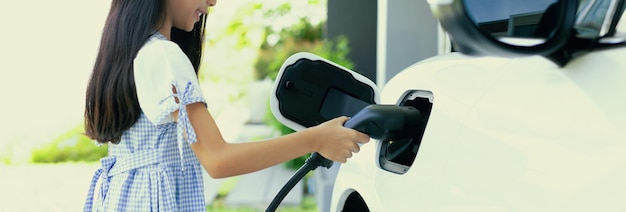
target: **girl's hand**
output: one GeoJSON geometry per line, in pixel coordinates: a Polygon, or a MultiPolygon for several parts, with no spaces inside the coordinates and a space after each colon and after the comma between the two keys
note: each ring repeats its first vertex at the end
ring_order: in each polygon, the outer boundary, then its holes
{"type": "Polygon", "coordinates": [[[353,153],[358,153],[360,150],[359,144],[363,144],[369,142],[370,138],[369,136],[356,130],[344,127],[343,124],[350,118],[343,116],[341,117],[335,118],[313,127],[309,128],[310,131],[314,137],[315,148],[319,154],[330,160],[345,163],[347,159],[352,157],[353,153]]]}

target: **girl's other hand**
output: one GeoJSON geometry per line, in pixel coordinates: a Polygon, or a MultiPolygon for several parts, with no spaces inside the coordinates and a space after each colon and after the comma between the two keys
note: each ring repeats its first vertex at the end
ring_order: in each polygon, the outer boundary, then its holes
{"type": "Polygon", "coordinates": [[[353,153],[357,153],[361,150],[359,144],[363,144],[369,142],[370,138],[368,135],[352,129],[344,127],[343,124],[350,118],[343,116],[341,117],[335,118],[313,127],[309,128],[314,137],[315,146],[318,153],[330,160],[343,163],[347,162],[347,159],[352,157],[353,153]]]}

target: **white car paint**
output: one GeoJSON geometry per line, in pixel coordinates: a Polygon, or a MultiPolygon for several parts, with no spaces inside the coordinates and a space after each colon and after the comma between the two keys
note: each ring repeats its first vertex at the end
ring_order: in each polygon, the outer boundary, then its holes
{"type": "Polygon", "coordinates": [[[377,152],[381,142],[374,141],[362,146],[361,151],[341,167],[337,176],[331,202],[331,211],[341,211],[349,193],[359,192],[370,211],[626,211],[626,112],[626,47],[597,51],[577,57],[564,67],[559,67],[540,56],[518,58],[470,57],[455,53],[436,56],[411,66],[397,75],[386,84],[381,95],[381,104],[395,104],[406,90],[429,90],[435,95],[432,110],[414,165],[404,174],[395,174],[379,168],[377,152]]]}

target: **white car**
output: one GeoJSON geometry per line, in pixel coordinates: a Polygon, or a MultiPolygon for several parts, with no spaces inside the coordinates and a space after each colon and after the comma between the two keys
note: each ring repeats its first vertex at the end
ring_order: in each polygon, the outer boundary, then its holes
{"type": "Polygon", "coordinates": [[[592,53],[577,58],[564,68],[560,68],[540,56],[513,59],[495,58],[471,58],[456,53],[436,57],[417,64],[403,71],[388,83],[381,95],[383,104],[393,104],[406,96],[405,91],[424,92],[427,99],[432,101],[432,109],[420,144],[406,148],[402,154],[413,156],[390,162],[383,156],[385,145],[380,141],[362,146],[361,151],[340,167],[332,196],[332,212],[366,208],[370,211],[479,211],[626,211],[626,118],[626,47],[592,53]],[[385,169],[380,163],[391,163],[393,168],[385,169]],[[405,169],[400,174],[394,169],[405,169]]]}
{"type": "MultiPolygon", "coordinates": [[[[344,74],[331,73],[313,65],[298,70],[315,69],[316,74],[291,74],[286,82],[278,78],[272,108],[275,115],[285,124],[297,130],[317,123],[319,118],[353,114],[365,104],[408,106],[418,109],[426,126],[408,129],[410,136],[397,139],[375,139],[361,147],[361,151],[340,167],[334,185],[329,211],[626,211],[626,88],[626,48],[624,36],[615,30],[624,6],[624,0],[557,0],[543,3],[546,15],[550,9],[555,21],[545,37],[514,36],[527,31],[520,23],[533,22],[538,30],[543,12],[516,13],[508,21],[508,34],[485,26],[497,22],[487,19],[479,21],[472,11],[471,0],[429,0],[435,14],[460,51],[437,56],[417,63],[394,76],[381,91],[364,77],[310,54],[296,54],[282,68],[297,67],[298,59],[329,64],[344,74]],[[332,98],[336,86],[348,96],[332,98]],[[328,108],[338,108],[330,113],[328,108]]],[[[281,69],[281,77],[289,75],[281,69]]],[[[520,7],[510,5],[509,10],[520,7]]]]}
{"type": "MultiPolygon", "coordinates": [[[[605,37],[604,42],[616,41],[615,48],[592,51],[573,57],[562,65],[545,55],[521,55],[517,57],[472,56],[456,53],[437,56],[418,63],[404,70],[388,82],[381,93],[381,104],[430,105],[427,125],[421,139],[408,146],[393,148],[398,142],[379,141],[362,146],[361,151],[340,168],[335,182],[330,211],[626,211],[626,86],[626,49],[623,45],[624,36],[617,33],[612,37],[605,37]],[[390,158],[384,155],[392,155],[397,158],[390,158]]],[[[596,1],[602,3],[619,3],[617,7],[623,7],[624,1],[596,1]]],[[[473,39],[458,38],[466,43],[473,39]]],[[[446,1],[430,1],[431,5],[446,1]]]]}

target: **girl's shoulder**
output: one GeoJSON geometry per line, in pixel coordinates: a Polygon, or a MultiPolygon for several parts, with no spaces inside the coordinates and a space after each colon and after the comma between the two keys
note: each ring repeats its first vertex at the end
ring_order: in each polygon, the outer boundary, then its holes
{"type": "Polygon", "coordinates": [[[134,65],[136,69],[141,67],[150,68],[150,69],[166,66],[172,66],[185,69],[190,69],[193,73],[193,67],[191,63],[186,55],[180,47],[175,43],[169,40],[159,38],[154,36],[149,39],[139,51],[136,56],[134,60],[134,65]]]}
{"type": "Polygon", "coordinates": [[[180,55],[184,56],[184,53],[177,44],[169,40],[165,40],[157,38],[153,36],[149,39],[139,51],[137,57],[142,56],[146,54],[150,55],[154,54],[169,55],[180,55]]]}

